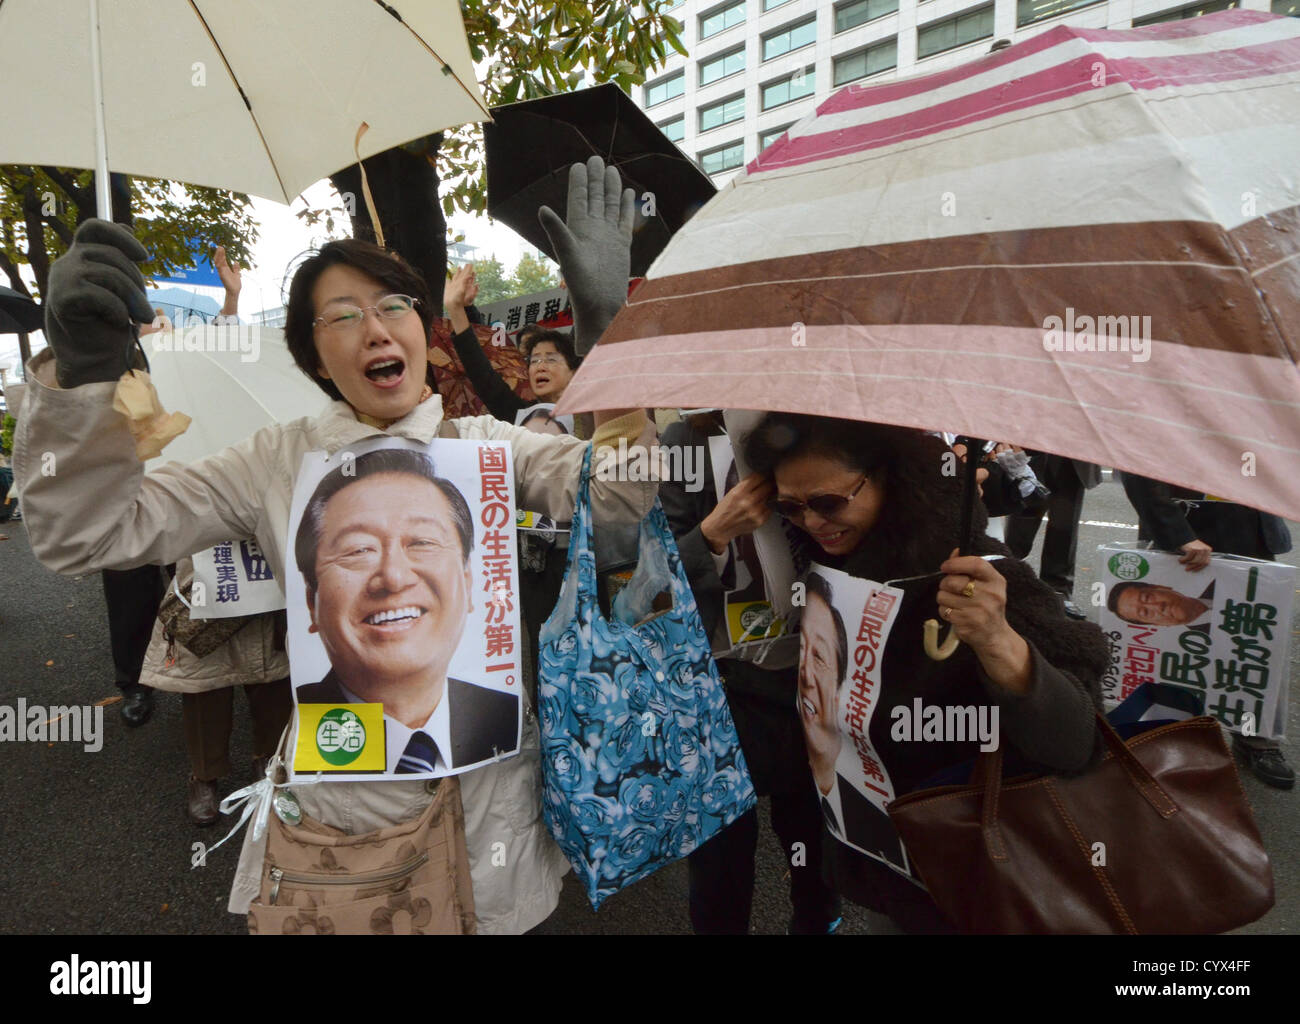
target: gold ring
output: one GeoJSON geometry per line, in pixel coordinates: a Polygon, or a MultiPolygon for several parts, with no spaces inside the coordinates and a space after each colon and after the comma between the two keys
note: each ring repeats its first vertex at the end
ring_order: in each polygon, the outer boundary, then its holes
{"type": "Polygon", "coordinates": [[[970,598],[974,596],[976,588],[974,582],[970,580],[962,591],[963,596],[970,598]]]}

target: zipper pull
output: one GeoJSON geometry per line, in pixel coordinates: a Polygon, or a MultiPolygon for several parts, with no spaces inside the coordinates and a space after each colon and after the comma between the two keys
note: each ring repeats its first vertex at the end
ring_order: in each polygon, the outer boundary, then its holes
{"type": "Polygon", "coordinates": [[[283,875],[283,870],[277,867],[272,867],[269,872],[270,876],[273,881],[273,885],[270,894],[270,905],[276,905],[281,882],[283,875]]]}

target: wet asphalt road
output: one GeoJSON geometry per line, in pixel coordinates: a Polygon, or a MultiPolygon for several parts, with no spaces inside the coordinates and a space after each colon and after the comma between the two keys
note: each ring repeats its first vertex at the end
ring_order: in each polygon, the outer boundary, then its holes
{"type": "MultiPolygon", "coordinates": [[[[160,694],[152,721],[137,730],[125,728],[114,705],[105,708],[102,751],[91,754],[76,744],[0,743],[0,934],[243,934],[245,921],[224,910],[238,854],[239,837],[211,855],[205,867],[191,868],[193,843],[213,844],[231,824],[229,818],[210,830],[192,827],[183,811],[187,768],[178,695],[160,694]]],[[[62,578],[42,568],[31,555],[22,522],[0,524],[9,540],[0,543],[0,703],[87,704],[115,696],[103,598],[98,576],[62,578]]],[[[540,930],[548,934],[689,934],[685,863],[673,864],[607,901],[597,915],[570,874],[559,908],[540,930]]],[[[1300,790],[1280,793],[1243,774],[1244,784],[1274,864],[1276,907],[1245,932],[1300,933],[1300,790]]],[[[1084,604],[1093,550],[1101,542],[1136,539],[1135,517],[1118,484],[1107,482],[1088,494],[1083,515],[1076,594],[1084,604]]],[[[789,914],[784,859],[764,818],[752,926],[756,933],[784,933],[789,914]]],[[[238,776],[224,782],[223,794],[252,781],[246,704],[237,696],[232,758],[238,776]]],[[[1294,620],[1288,757],[1300,764],[1300,640],[1294,620]]],[[[842,932],[850,935],[891,930],[882,917],[848,907],[842,932]]],[[[1295,551],[1282,559],[1298,565],[1295,551]]]]}

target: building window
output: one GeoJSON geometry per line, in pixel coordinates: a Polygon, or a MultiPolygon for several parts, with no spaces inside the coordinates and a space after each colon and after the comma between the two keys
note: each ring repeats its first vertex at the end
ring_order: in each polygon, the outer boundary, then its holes
{"type": "Polygon", "coordinates": [[[873,74],[897,67],[897,36],[881,43],[835,58],[833,65],[833,85],[837,87],[873,74]]]}
{"type": "Polygon", "coordinates": [[[701,86],[706,85],[744,70],[745,64],[745,51],[742,47],[704,61],[699,64],[699,82],[701,86]]]}
{"type": "Polygon", "coordinates": [[[1238,0],[1212,0],[1212,2],[1197,4],[1136,19],[1132,23],[1133,27],[1138,27],[1197,17],[1206,14],[1238,8],[1239,4],[1238,0]]]}
{"type": "Polygon", "coordinates": [[[650,107],[683,94],[685,74],[684,71],[645,87],[645,106],[650,107]]]}
{"type": "Polygon", "coordinates": [[[994,8],[990,6],[930,23],[918,28],[917,58],[922,58],[993,36],[994,8]]]}
{"type": "Polygon", "coordinates": [[[1022,27],[1100,2],[1100,0],[1017,0],[1017,27],[1022,27]]]}
{"type": "Polygon", "coordinates": [[[765,61],[815,42],[816,36],[816,20],[815,16],[797,24],[790,25],[764,36],[762,42],[762,59],[765,61]]]}
{"type": "Polygon", "coordinates": [[[699,131],[704,132],[743,119],[745,115],[745,103],[743,93],[724,100],[699,108],[699,131]]]}
{"type": "Polygon", "coordinates": [[[783,135],[792,126],[793,122],[778,128],[761,133],[758,138],[758,148],[761,153],[783,135]]]}
{"type": "Polygon", "coordinates": [[[899,6],[898,0],[852,0],[852,2],[842,4],[835,8],[834,17],[834,32],[839,33],[878,18],[897,11],[899,6]]]}
{"type": "Polygon", "coordinates": [[[716,10],[700,18],[699,39],[703,40],[743,22],[746,17],[745,0],[716,10]]]}
{"type": "Polygon", "coordinates": [[[761,109],[766,110],[812,94],[815,90],[815,79],[814,66],[811,65],[789,76],[764,85],[761,91],[762,100],[761,109]]]}
{"type": "Polygon", "coordinates": [[[762,0],[762,11],[766,12],[782,6],[786,3],[790,2],[790,0],[762,0]]]}
{"type": "Polygon", "coordinates": [[[724,147],[701,154],[699,158],[700,166],[705,173],[711,175],[742,166],[744,162],[744,150],[743,141],[738,141],[724,147]]]}
{"type": "Polygon", "coordinates": [[[681,116],[667,122],[662,123],[658,125],[660,129],[669,140],[675,142],[682,142],[685,133],[684,126],[685,118],[681,116]]]}
{"type": "Polygon", "coordinates": [[[1300,17],[1300,0],[1272,0],[1271,9],[1271,13],[1282,15],[1296,17],[1300,17]]]}

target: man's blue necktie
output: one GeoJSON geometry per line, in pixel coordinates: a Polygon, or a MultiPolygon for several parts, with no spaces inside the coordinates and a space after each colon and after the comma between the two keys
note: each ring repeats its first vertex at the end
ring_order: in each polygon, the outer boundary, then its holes
{"type": "Polygon", "coordinates": [[[439,750],[430,736],[421,730],[412,735],[399,760],[395,773],[430,773],[436,771],[439,750]]]}

